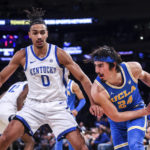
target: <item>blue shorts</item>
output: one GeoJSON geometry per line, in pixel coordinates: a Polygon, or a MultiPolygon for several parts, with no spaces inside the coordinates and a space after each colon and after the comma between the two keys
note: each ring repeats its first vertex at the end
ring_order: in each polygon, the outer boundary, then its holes
{"type": "Polygon", "coordinates": [[[138,150],[144,150],[143,141],[145,135],[146,127],[146,123],[147,121],[146,116],[140,118],[128,121],[122,122],[114,122],[110,120],[109,122],[110,122],[111,133],[114,147],[115,150],[135,150],[134,146],[135,147],[137,143],[141,145],[138,145],[138,150]]]}

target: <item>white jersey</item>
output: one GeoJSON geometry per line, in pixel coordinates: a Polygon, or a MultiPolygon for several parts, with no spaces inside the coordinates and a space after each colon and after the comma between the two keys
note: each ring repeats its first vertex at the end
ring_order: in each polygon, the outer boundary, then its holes
{"type": "Polygon", "coordinates": [[[18,82],[12,85],[5,93],[0,100],[0,103],[12,103],[10,104],[16,108],[17,108],[17,102],[16,102],[18,97],[23,90],[25,85],[27,84],[27,81],[23,81],[25,82],[18,82]]]}
{"type": "Polygon", "coordinates": [[[29,91],[27,96],[30,100],[31,99],[38,101],[45,102],[60,100],[66,100],[65,89],[64,81],[66,83],[64,80],[64,67],[61,66],[58,61],[57,56],[57,46],[56,46],[52,44],[48,44],[48,47],[46,56],[42,58],[40,58],[34,53],[34,49],[33,45],[28,46],[26,49],[26,57],[25,72],[28,82],[29,91]]]}

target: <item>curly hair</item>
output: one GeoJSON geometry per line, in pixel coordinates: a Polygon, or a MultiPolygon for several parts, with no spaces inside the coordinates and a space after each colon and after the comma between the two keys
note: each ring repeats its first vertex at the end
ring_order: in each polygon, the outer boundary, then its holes
{"type": "Polygon", "coordinates": [[[26,12],[27,16],[27,17],[30,21],[30,26],[34,25],[35,24],[45,24],[45,23],[42,17],[44,16],[45,12],[46,11],[41,8],[36,8],[32,7],[32,11],[27,10],[23,10],[26,12]]]}
{"type": "MultiPolygon", "coordinates": [[[[116,61],[116,70],[119,71],[120,71],[120,69],[119,65],[122,61],[121,56],[116,52],[114,48],[106,45],[102,46],[94,50],[90,55],[91,59],[90,57],[90,61],[94,62],[92,61],[94,61],[94,57],[100,58],[99,59],[108,57],[112,59],[112,61],[113,59],[115,63],[116,61]]],[[[114,67],[114,63],[110,62],[107,63],[109,63],[109,67],[110,69],[114,67]]]]}

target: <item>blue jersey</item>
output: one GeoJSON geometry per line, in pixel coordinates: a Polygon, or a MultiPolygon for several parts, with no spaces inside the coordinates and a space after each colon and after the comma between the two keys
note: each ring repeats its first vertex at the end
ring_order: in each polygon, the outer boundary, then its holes
{"type": "Polygon", "coordinates": [[[67,85],[67,103],[70,109],[70,110],[74,110],[75,108],[75,106],[76,96],[74,92],[73,94],[72,87],[73,80],[68,79],[70,80],[69,81],[67,85]]]}
{"type": "Polygon", "coordinates": [[[123,79],[123,85],[119,87],[117,86],[110,85],[110,84],[106,82],[102,82],[99,76],[96,79],[96,81],[97,83],[102,85],[103,86],[110,97],[111,102],[115,105],[119,112],[123,111],[132,110],[137,107],[144,106],[144,102],[141,97],[138,87],[137,81],[135,79],[132,75],[129,69],[125,63],[121,63],[120,68],[121,68],[121,72],[123,79]]]}
{"type": "MultiPolygon", "coordinates": [[[[119,112],[123,112],[124,111],[142,109],[144,106],[144,101],[143,101],[139,92],[138,85],[136,80],[131,73],[127,64],[125,63],[121,63],[120,66],[121,72],[123,79],[123,83],[121,87],[111,85],[107,82],[103,83],[99,76],[95,80],[97,84],[104,87],[106,91],[109,96],[111,101],[116,107],[119,112]]],[[[138,150],[144,150],[144,146],[139,144],[139,143],[143,143],[144,135],[145,137],[146,123],[146,117],[141,117],[139,118],[122,122],[116,122],[111,120],[110,118],[108,119],[110,124],[111,133],[113,141],[114,149],[117,150],[122,150],[137,149],[137,148],[133,146],[138,145],[138,150]]]]}

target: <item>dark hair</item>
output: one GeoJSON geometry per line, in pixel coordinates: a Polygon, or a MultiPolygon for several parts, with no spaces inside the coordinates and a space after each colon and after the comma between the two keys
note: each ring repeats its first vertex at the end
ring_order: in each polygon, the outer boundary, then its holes
{"type": "Polygon", "coordinates": [[[23,10],[27,13],[27,17],[30,21],[30,27],[35,24],[42,24],[46,25],[42,17],[44,16],[45,12],[46,11],[41,9],[43,8],[36,8],[32,7],[32,11],[27,10],[23,10]]]}
{"type": "MultiPolygon", "coordinates": [[[[114,48],[106,45],[105,45],[103,46],[102,46],[96,49],[90,54],[91,58],[90,61],[94,62],[92,61],[94,61],[94,57],[102,58],[109,57],[114,60],[115,63],[116,61],[116,70],[119,71],[120,71],[120,67],[119,66],[122,61],[121,56],[116,52],[114,48]]],[[[109,67],[110,69],[114,67],[114,63],[112,62],[107,62],[109,63],[109,67]]]]}

